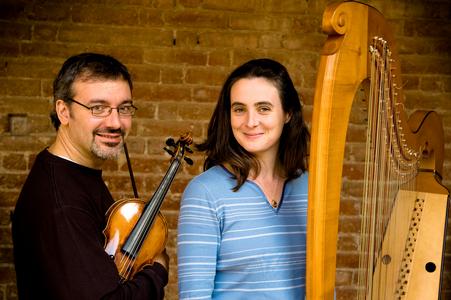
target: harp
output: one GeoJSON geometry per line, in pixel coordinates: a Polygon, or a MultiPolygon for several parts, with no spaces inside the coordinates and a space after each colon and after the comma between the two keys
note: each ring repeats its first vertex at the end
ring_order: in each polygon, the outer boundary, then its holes
{"type": "Polygon", "coordinates": [[[359,265],[357,269],[359,279],[355,286],[355,297],[361,299],[439,299],[448,199],[448,190],[440,184],[444,157],[443,130],[440,117],[434,111],[416,111],[408,117],[404,110],[402,85],[395,41],[387,23],[382,15],[374,8],[358,2],[343,2],[329,5],[323,14],[323,30],[328,36],[321,54],[313,106],[309,169],[309,205],[308,212],[306,293],[307,299],[334,299],[339,211],[346,137],[352,104],[356,94],[361,89],[367,100],[368,119],[363,195],[360,204],[362,208],[359,243],[359,265]]]}

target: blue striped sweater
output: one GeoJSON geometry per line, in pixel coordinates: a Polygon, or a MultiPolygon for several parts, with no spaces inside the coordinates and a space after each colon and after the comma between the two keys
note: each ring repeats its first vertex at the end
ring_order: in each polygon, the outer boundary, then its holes
{"type": "Polygon", "coordinates": [[[304,299],[305,289],[306,227],[307,206],[307,173],[302,175],[296,179],[286,182],[281,203],[278,208],[273,208],[268,202],[262,190],[253,181],[248,181],[235,193],[231,189],[237,184],[230,173],[221,166],[215,166],[196,177],[189,183],[183,194],[179,218],[177,246],[178,263],[179,299],[224,299],[228,300],[245,299],[304,299]]]}

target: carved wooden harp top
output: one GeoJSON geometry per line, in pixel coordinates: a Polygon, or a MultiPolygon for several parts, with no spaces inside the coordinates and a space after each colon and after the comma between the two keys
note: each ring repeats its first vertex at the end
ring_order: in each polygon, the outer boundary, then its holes
{"type": "Polygon", "coordinates": [[[309,169],[309,201],[307,239],[307,299],[334,299],[338,220],[340,205],[340,194],[342,182],[342,170],[346,136],[352,104],[357,90],[362,86],[368,88],[374,78],[372,71],[372,47],[386,47],[390,51],[389,59],[385,63],[389,64],[390,73],[387,77],[390,81],[391,91],[382,91],[390,94],[392,103],[387,106],[393,119],[393,145],[390,151],[395,153],[394,160],[399,160],[398,165],[415,165],[415,174],[426,172],[431,175],[424,180],[422,176],[417,176],[417,191],[447,195],[448,191],[439,184],[429,184],[439,178],[443,167],[444,153],[443,130],[439,116],[435,112],[417,111],[408,118],[404,108],[401,76],[395,40],[389,25],[380,12],[367,5],[351,1],[329,5],[323,14],[323,30],[328,37],[322,50],[316,85],[313,107],[309,169]]]}

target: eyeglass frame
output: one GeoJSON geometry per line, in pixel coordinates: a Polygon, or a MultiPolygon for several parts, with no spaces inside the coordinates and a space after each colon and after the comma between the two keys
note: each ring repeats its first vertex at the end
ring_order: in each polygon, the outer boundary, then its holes
{"type": "Polygon", "coordinates": [[[131,103],[129,104],[130,105],[126,104],[125,105],[129,106],[134,109],[132,113],[130,114],[124,114],[120,112],[120,109],[122,105],[122,108],[124,104],[117,107],[113,107],[106,105],[95,105],[90,107],[72,98],[69,97],[65,98],[69,101],[73,102],[91,111],[92,116],[101,118],[104,117],[104,118],[110,116],[114,108],[115,109],[116,109],[119,115],[125,117],[130,117],[134,116],[135,112],[139,109],[131,103]],[[93,109],[100,106],[105,107],[109,109],[109,110],[108,114],[104,115],[95,115],[93,109]]]}

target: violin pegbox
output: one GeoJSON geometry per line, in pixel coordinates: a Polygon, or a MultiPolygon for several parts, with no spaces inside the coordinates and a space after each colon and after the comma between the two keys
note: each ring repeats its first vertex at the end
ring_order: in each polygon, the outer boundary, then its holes
{"type": "Polygon", "coordinates": [[[183,158],[187,164],[191,165],[193,164],[193,160],[185,156],[185,151],[191,154],[194,152],[189,147],[193,142],[193,140],[190,132],[186,132],[188,133],[183,134],[177,142],[172,138],[168,138],[166,141],[167,146],[163,148],[166,152],[170,154],[174,159],[178,159],[179,161],[182,157],[183,158]]]}

